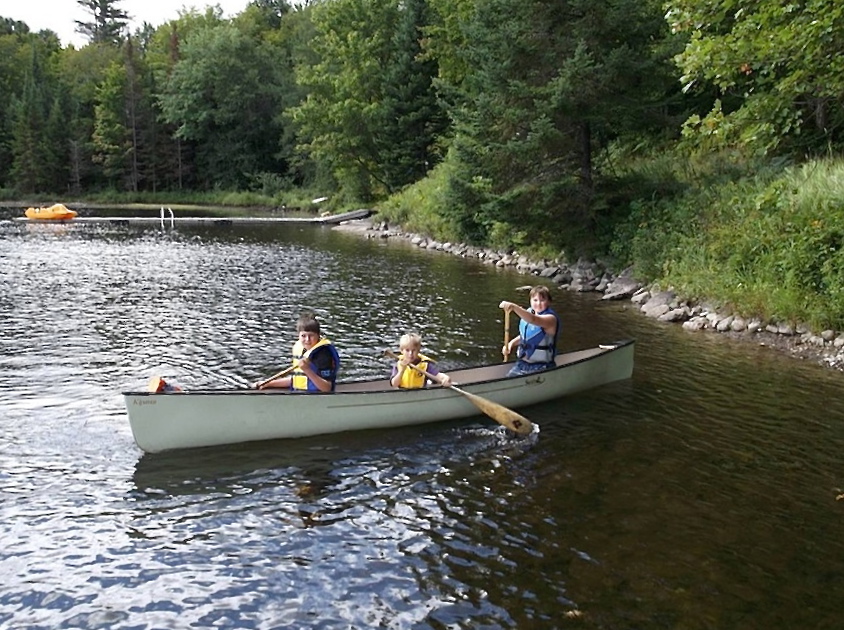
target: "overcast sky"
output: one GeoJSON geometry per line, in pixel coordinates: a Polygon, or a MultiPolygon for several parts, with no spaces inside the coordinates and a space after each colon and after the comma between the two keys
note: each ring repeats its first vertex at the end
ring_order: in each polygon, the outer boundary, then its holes
{"type": "MultiPolygon", "coordinates": [[[[85,12],[76,0],[0,0],[0,16],[27,23],[32,32],[48,29],[57,33],[63,45],[73,44],[77,47],[84,45],[88,40],[75,32],[75,20],[86,21],[91,19],[91,15],[85,12]]],[[[187,0],[117,0],[116,6],[126,12],[130,19],[130,31],[133,32],[146,21],[156,27],[178,17],[181,8],[195,8],[203,12],[207,6],[219,5],[222,9],[224,17],[231,17],[241,12],[248,4],[250,0],[198,0],[194,2],[187,0]]]]}

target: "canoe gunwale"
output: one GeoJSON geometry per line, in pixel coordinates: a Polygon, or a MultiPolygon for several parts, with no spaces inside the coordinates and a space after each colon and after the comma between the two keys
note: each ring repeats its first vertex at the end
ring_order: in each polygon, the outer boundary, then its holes
{"type": "MultiPolygon", "coordinates": [[[[215,388],[211,389],[197,389],[186,391],[163,391],[159,392],[139,391],[123,391],[122,396],[188,396],[193,394],[218,395],[310,396],[328,396],[381,393],[389,392],[393,393],[404,392],[408,393],[447,390],[438,385],[431,386],[421,390],[398,390],[389,386],[389,379],[384,377],[337,382],[336,392],[295,392],[285,389],[268,389],[258,390],[246,388],[238,389],[215,388]]],[[[453,383],[458,386],[469,391],[491,384],[495,384],[510,380],[506,373],[512,366],[513,362],[487,364],[448,371],[453,383]],[[473,380],[461,380],[460,376],[498,368],[506,366],[505,375],[473,380]]],[[[538,375],[553,373],[593,359],[597,356],[606,355],[616,352],[635,343],[634,339],[627,339],[607,344],[603,344],[596,349],[593,348],[558,354],[555,358],[557,366],[534,374],[538,375]],[[574,360],[566,359],[577,354],[586,355],[574,360]]],[[[460,394],[451,392],[455,397],[460,394]]]]}

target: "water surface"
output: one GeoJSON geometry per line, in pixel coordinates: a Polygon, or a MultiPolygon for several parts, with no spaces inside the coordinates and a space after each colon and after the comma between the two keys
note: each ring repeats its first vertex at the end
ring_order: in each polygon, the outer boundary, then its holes
{"type": "Polygon", "coordinates": [[[650,321],[620,303],[604,304],[591,295],[556,294],[567,350],[632,336],[637,340],[636,369],[631,380],[521,411],[540,426],[539,435],[515,439],[484,417],[417,427],[145,455],[133,443],[120,392],[144,387],[151,374],[164,374],[186,387],[242,387],[286,365],[296,317],[304,308],[316,311],[344,357],[344,379],[388,373],[381,351],[408,329],[418,330],[445,370],[497,359],[503,338],[500,299],[527,300],[517,288],[536,280],[479,263],[313,226],[135,227],[104,225],[37,225],[3,220],[0,231],[0,626],[12,628],[664,628],[839,628],[844,580],[844,547],[841,455],[844,450],[842,376],[761,348],[650,321]]]}

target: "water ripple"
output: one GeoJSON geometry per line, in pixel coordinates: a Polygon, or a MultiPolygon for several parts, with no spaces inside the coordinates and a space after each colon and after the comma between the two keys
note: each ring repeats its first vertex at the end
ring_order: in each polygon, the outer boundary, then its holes
{"type": "Polygon", "coordinates": [[[313,228],[143,229],[114,226],[43,226],[0,221],[0,541],[0,627],[55,628],[447,628],[652,627],[835,627],[839,613],[834,594],[844,556],[840,530],[841,452],[844,447],[840,377],[778,358],[751,344],[740,350],[714,337],[689,335],[582,295],[557,295],[566,349],[635,336],[638,363],[632,380],[522,410],[541,430],[517,439],[486,418],[413,428],[145,455],[134,446],[119,391],[144,387],[150,374],[162,373],[188,387],[244,386],[285,366],[299,312],[314,309],[342,352],[344,378],[385,375],[389,367],[379,353],[407,329],[419,330],[444,369],[497,359],[501,343],[500,298],[523,299],[514,288],[530,280],[483,265],[313,228]]]}

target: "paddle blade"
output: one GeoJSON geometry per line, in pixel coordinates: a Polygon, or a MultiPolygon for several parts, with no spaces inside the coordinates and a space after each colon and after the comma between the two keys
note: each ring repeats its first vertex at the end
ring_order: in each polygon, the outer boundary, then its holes
{"type": "Polygon", "coordinates": [[[526,435],[532,433],[533,425],[530,420],[514,411],[504,406],[484,398],[457,388],[452,386],[452,388],[465,396],[479,409],[485,414],[507,428],[520,435],[526,435]]]}

